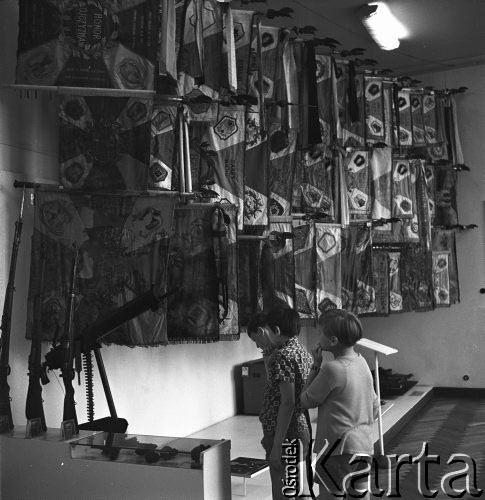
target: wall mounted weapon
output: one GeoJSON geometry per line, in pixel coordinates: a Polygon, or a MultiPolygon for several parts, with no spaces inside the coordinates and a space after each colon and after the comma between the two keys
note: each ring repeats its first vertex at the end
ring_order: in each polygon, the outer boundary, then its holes
{"type": "MultiPolygon", "coordinates": [[[[28,371],[29,382],[25,410],[26,419],[40,418],[42,430],[46,431],[47,429],[43,407],[41,379],[44,385],[49,382],[42,369],[41,354],[41,322],[42,295],[39,291],[34,304],[35,312],[34,317],[37,319],[31,342],[31,350],[29,356],[28,365],[29,373],[28,371]]],[[[41,260],[40,283],[44,282],[46,255],[46,251],[44,245],[41,246],[41,260]]]]}
{"type": "Polygon", "coordinates": [[[10,388],[7,379],[11,370],[9,364],[9,354],[11,327],[11,322],[13,299],[15,289],[14,287],[17,258],[21,235],[23,222],[23,211],[25,195],[25,187],[22,193],[19,217],[15,224],[15,231],[12,249],[8,283],[5,296],[4,305],[1,323],[0,354],[0,417],[6,417],[8,422],[8,429],[14,429],[11,408],[10,388]]]}

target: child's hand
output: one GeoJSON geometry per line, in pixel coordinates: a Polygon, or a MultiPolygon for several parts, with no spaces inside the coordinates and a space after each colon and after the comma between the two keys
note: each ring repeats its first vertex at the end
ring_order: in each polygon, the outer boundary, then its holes
{"type": "Polygon", "coordinates": [[[323,359],[322,348],[319,346],[317,346],[311,350],[311,353],[314,359],[314,363],[319,366],[321,365],[323,359]]]}

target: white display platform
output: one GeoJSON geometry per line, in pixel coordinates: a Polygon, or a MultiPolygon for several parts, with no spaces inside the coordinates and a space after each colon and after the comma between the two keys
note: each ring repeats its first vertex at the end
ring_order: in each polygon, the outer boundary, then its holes
{"type": "MultiPolygon", "coordinates": [[[[25,429],[16,426],[13,433],[0,435],[0,450],[1,498],[7,500],[193,500],[227,500],[231,498],[230,455],[230,440],[218,440],[182,439],[195,447],[201,444],[210,444],[210,448],[201,453],[202,468],[195,468],[164,465],[162,460],[153,464],[147,463],[143,457],[133,456],[132,464],[126,456],[120,461],[94,457],[84,458],[79,446],[75,444],[76,439],[98,434],[82,430],[76,438],[69,441],[61,441],[59,429],[50,429],[43,435],[33,438],[25,438],[25,429]]],[[[166,442],[180,442],[180,438],[156,438],[179,440],[166,442]]]]}

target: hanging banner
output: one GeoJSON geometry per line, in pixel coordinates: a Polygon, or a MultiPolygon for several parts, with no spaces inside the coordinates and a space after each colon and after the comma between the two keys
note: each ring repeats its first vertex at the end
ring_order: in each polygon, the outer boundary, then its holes
{"type": "Polygon", "coordinates": [[[372,200],[370,190],[369,159],[369,152],[364,150],[351,151],[347,153],[344,159],[344,171],[346,179],[347,191],[347,199],[349,206],[350,221],[360,221],[370,219],[371,214],[372,200]]]}
{"type": "Polygon", "coordinates": [[[411,112],[410,94],[409,91],[401,90],[398,93],[397,99],[399,119],[399,130],[395,129],[399,136],[396,141],[401,147],[406,146],[413,146],[413,132],[411,112]]]}
{"type": "Polygon", "coordinates": [[[286,131],[282,129],[281,117],[275,105],[268,114],[269,125],[268,126],[268,145],[270,150],[269,163],[269,184],[271,200],[270,211],[272,216],[285,216],[290,215],[293,186],[293,177],[294,173],[296,144],[297,136],[296,131],[292,130],[286,131]]]}
{"type": "Polygon", "coordinates": [[[151,124],[151,143],[150,165],[148,171],[148,189],[154,189],[177,190],[178,186],[175,182],[174,166],[177,162],[176,139],[177,135],[175,130],[177,107],[160,103],[154,103],[151,124]]]}
{"type": "MultiPolygon", "coordinates": [[[[196,98],[202,95],[212,99],[219,99],[222,83],[227,81],[223,73],[223,29],[221,8],[216,0],[188,0],[183,21],[183,42],[179,49],[178,60],[178,95],[196,98]]],[[[211,122],[216,119],[215,113],[217,108],[207,104],[203,106],[189,106],[189,120],[211,122]]]]}
{"type": "Polygon", "coordinates": [[[388,316],[390,307],[389,282],[389,258],[387,250],[382,250],[372,249],[372,268],[375,287],[375,311],[367,313],[368,315],[377,316],[388,316]]]}
{"type": "Polygon", "coordinates": [[[432,269],[432,259],[431,252],[424,246],[417,243],[412,245],[403,245],[401,249],[400,262],[401,292],[402,290],[402,308],[403,312],[416,311],[429,311],[433,309],[433,292],[432,269]]]}
{"type": "Polygon", "coordinates": [[[365,133],[364,92],[364,84],[363,75],[350,71],[349,65],[342,62],[336,64],[336,82],[339,121],[337,128],[337,138],[340,144],[345,147],[352,147],[357,148],[365,144],[364,133],[365,133]]]}
{"type": "Polygon", "coordinates": [[[449,307],[451,303],[450,298],[449,260],[449,252],[437,252],[433,251],[432,255],[433,271],[433,284],[435,304],[436,307],[449,307]]]}
{"type": "Polygon", "coordinates": [[[423,98],[423,118],[425,134],[426,141],[428,145],[434,145],[439,142],[438,133],[438,126],[436,110],[435,94],[425,94],[423,98]]]}
{"type": "Polygon", "coordinates": [[[74,2],[61,2],[21,0],[19,4],[19,28],[16,84],[80,87],[111,88],[134,90],[153,90],[160,21],[159,16],[159,1],[147,0],[113,2],[105,0],[78,0],[74,2]]]}
{"type": "Polygon", "coordinates": [[[460,302],[460,291],[458,275],[458,271],[456,247],[456,236],[454,230],[450,230],[434,228],[432,231],[432,248],[433,252],[438,252],[448,253],[448,267],[449,289],[449,297],[450,304],[455,304],[460,302]]]}
{"type": "MultiPolygon", "coordinates": [[[[389,219],[391,216],[392,198],[391,194],[392,178],[392,148],[388,147],[384,148],[374,148],[370,154],[369,163],[370,167],[372,200],[371,219],[389,219]]],[[[372,233],[373,241],[377,242],[384,241],[389,241],[392,230],[392,225],[389,223],[373,227],[372,233]]]]}
{"type": "MultiPolygon", "coordinates": [[[[100,194],[45,192],[38,191],[35,195],[36,202],[31,260],[31,278],[29,289],[27,311],[27,338],[37,335],[43,340],[53,342],[65,340],[65,328],[73,258],[78,254],[73,322],[75,335],[79,335],[93,323],[154,287],[155,294],[161,295],[167,291],[167,276],[168,242],[173,220],[174,198],[165,196],[121,196],[100,194]],[[43,298],[40,318],[35,317],[34,304],[39,294],[43,298]],[[39,279],[40,260],[43,255],[47,256],[43,284],[39,279]],[[34,330],[34,326],[42,325],[41,331],[34,330]]],[[[166,340],[166,307],[164,301],[156,311],[148,311],[125,323],[102,339],[102,343],[132,346],[146,346],[163,344],[166,340]]]]}
{"type": "Polygon", "coordinates": [[[248,81],[251,56],[251,48],[253,21],[255,13],[253,11],[237,10],[232,10],[234,29],[234,38],[236,53],[237,83],[238,92],[242,95],[248,94],[248,81]]]}
{"type": "Polygon", "coordinates": [[[380,142],[386,143],[385,113],[384,109],[383,86],[383,79],[379,77],[374,77],[364,76],[365,92],[365,121],[366,125],[365,132],[366,141],[371,143],[380,142]]]}
{"type": "Polygon", "coordinates": [[[335,97],[333,90],[336,84],[336,78],[334,68],[334,59],[330,56],[315,54],[316,66],[317,96],[322,143],[327,146],[332,146],[335,136],[333,111],[336,105],[334,101],[335,97]]]}
{"type": "Polygon", "coordinates": [[[446,165],[434,165],[435,181],[435,197],[436,214],[432,225],[439,226],[452,226],[458,224],[458,215],[456,193],[457,177],[457,173],[453,168],[451,164],[446,165]]]}
{"type": "Polygon", "coordinates": [[[342,308],[342,263],[341,228],[334,225],[319,223],[315,223],[316,272],[316,291],[317,313],[318,317],[327,310],[332,309],[338,309],[342,308]]]}
{"type": "Polygon", "coordinates": [[[68,189],[102,190],[146,190],[148,182],[152,112],[152,100],[120,97],[87,97],[72,95],[60,95],[59,126],[59,145],[60,183],[68,189]]]}
{"type": "Polygon", "coordinates": [[[398,251],[388,252],[389,262],[389,309],[391,313],[403,312],[403,303],[401,283],[401,276],[400,265],[401,253],[398,251]]]}
{"type": "MultiPolygon", "coordinates": [[[[247,326],[249,321],[256,312],[263,310],[263,301],[261,279],[261,272],[262,248],[263,244],[261,240],[251,240],[240,238],[237,243],[238,257],[238,273],[237,277],[238,287],[238,302],[240,325],[247,326]]],[[[262,234],[263,228],[255,227],[253,232],[260,235],[262,234]]]]}
{"type": "Polygon", "coordinates": [[[325,148],[320,145],[300,153],[299,167],[301,179],[298,187],[300,191],[301,201],[301,210],[306,213],[317,213],[321,215],[321,218],[326,218],[329,222],[335,220],[335,200],[334,189],[336,181],[336,168],[333,162],[333,157],[329,158],[325,156],[325,148]]]}
{"type": "Polygon", "coordinates": [[[243,225],[244,194],[245,134],[245,112],[243,106],[221,106],[216,123],[207,127],[201,142],[198,146],[201,157],[201,164],[205,164],[204,168],[208,173],[208,181],[205,186],[219,194],[221,198],[238,207],[238,229],[242,229],[243,225]]]}
{"type": "Polygon", "coordinates": [[[256,20],[257,16],[253,16],[252,34],[248,83],[248,94],[257,99],[257,104],[246,105],[246,118],[245,141],[246,146],[244,172],[244,226],[267,226],[268,222],[269,200],[269,187],[268,183],[269,171],[269,156],[265,115],[264,96],[262,92],[262,76],[260,23],[256,20]]]}
{"type": "MultiPolygon", "coordinates": [[[[284,303],[294,308],[295,279],[294,268],[293,243],[291,238],[278,238],[273,241],[267,242],[263,247],[261,264],[263,297],[263,301],[264,311],[269,310],[279,304],[284,303]]],[[[287,217],[280,217],[277,222],[270,221],[269,234],[291,233],[292,230],[291,219],[287,217]]]]}
{"type": "Polygon", "coordinates": [[[360,226],[350,226],[342,229],[341,233],[342,255],[342,308],[353,312],[357,314],[362,314],[375,311],[375,290],[372,280],[372,249],[370,228],[360,226]]]}
{"type": "Polygon", "coordinates": [[[316,295],[315,291],[316,285],[315,280],[316,266],[315,243],[315,226],[313,223],[307,224],[295,225],[297,221],[293,221],[293,245],[295,268],[295,296],[296,304],[295,308],[302,319],[316,319],[316,295]]]}
{"type": "Polygon", "coordinates": [[[416,93],[411,93],[410,96],[411,113],[412,123],[412,131],[413,145],[418,147],[421,146],[425,146],[426,144],[423,110],[423,95],[416,93]]]}

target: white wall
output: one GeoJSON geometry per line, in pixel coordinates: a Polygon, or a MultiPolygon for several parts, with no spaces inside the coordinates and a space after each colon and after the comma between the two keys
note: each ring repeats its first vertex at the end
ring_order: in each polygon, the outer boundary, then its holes
{"type": "MultiPolygon", "coordinates": [[[[118,415],[129,420],[129,433],[184,436],[236,414],[236,397],[233,373],[235,365],[260,356],[258,351],[244,334],[241,341],[201,345],[178,345],[154,348],[124,348],[115,346],[103,347],[102,353],[118,415]]],[[[5,289],[7,284],[15,222],[18,216],[21,191],[12,187],[14,179],[58,184],[57,108],[55,94],[30,92],[29,97],[11,89],[0,89],[0,233],[3,237],[0,241],[0,303],[3,307],[5,289]]],[[[22,240],[18,258],[12,319],[10,361],[12,372],[8,379],[11,389],[13,418],[17,425],[25,424],[24,410],[28,383],[27,373],[30,342],[25,339],[26,304],[30,265],[30,242],[34,209],[28,202],[25,208],[22,240]]],[[[5,0],[0,3],[0,84],[14,84],[17,40],[17,0],[5,0]]],[[[58,427],[62,418],[63,384],[51,375],[51,382],[43,388],[44,406],[48,427],[58,427]]],[[[109,415],[100,381],[95,379],[95,419],[109,415]]],[[[75,386],[79,422],[86,422],[84,386],[75,386]]]]}

